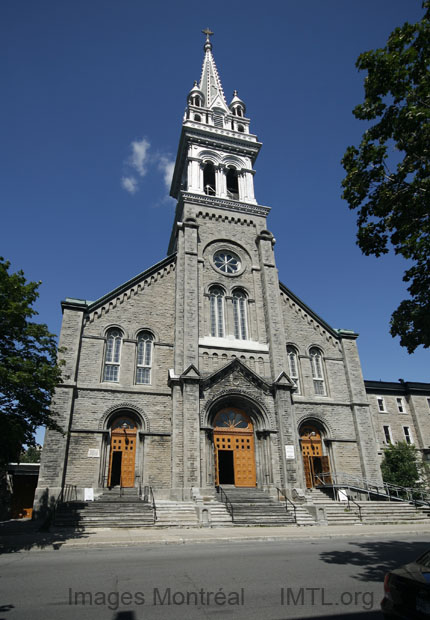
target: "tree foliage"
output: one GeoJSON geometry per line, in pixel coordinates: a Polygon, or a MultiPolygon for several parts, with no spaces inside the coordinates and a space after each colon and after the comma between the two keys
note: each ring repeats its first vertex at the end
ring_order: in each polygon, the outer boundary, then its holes
{"type": "Polygon", "coordinates": [[[19,461],[21,463],[39,463],[41,458],[41,446],[33,446],[29,445],[26,450],[21,453],[19,461]]]}
{"type": "Polygon", "coordinates": [[[38,313],[32,307],[38,296],[37,289],[41,283],[27,282],[23,272],[9,273],[10,263],[0,257],[0,470],[9,462],[18,460],[22,444],[34,445],[34,435],[37,427],[42,426],[62,431],[49,409],[52,394],[56,385],[61,382],[61,370],[56,361],[56,338],[48,330],[46,325],[34,323],[30,319],[38,313]]]}
{"type": "Polygon", "coordinates": [[[384,457],[381,465],[381,469],[384,482],[403,487],[418,487],[421,476],[420,473],[420,466],[418,463],[418,455],[415,447],[405,442],[401,442],[394,445],[394,443],[384,450],[384,457]]]}
{"type": "Polygon", "coordinates": [[[391,317],[391,336],[400,336],[400,343],[411,353],[420,345],[430,347],[430,0],[423,2],[424,14],[420,22],[412,25],[407,23],[392,32],[384,48],[366,52],[359,56],[356,65],[360,71],[368,71],[364,82],[365,100],[353,110],[354,117],[368,122],[369,126],[363,135],[359,147],[349,146],[342,160],[347,174],[343,181],[343,198],[347,200],[350,209],[358,209],[358,224],[357,243],[364,254],[378,257],[391,249],[409,261],[410,267],[405,271],[403,280],[408,283],[410,298],[402,301],[391,317]]]}

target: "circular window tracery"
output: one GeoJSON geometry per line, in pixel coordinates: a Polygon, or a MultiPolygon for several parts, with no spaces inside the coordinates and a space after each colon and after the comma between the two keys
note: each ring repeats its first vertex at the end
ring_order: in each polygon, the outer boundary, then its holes
{"type": "Polygon", "coordinates": [[[235,254],[224,250],[220,250],[215,253],[213,259],[214,264],[217,269],[223,273],[229,274],[233,274],[238,273],[241,268],[241,261],[239,257],[235,254]]]}
{"type": "Polygon", "coordinates": [[[250,421],[245,414],[237,410],[233,409],[230,409],[219,412],[217,415],[214,422],[214,427],[219,428],[226,430],[228,429],[230,430],[249,429],[251,425],[250,421]]]}
{"type": "Polygon", "coordinates": [[[136,429],[136,425],[134,421],[127,417],[120,417],[116,419],[115,420],[112,425],[112,430],[123,429],[130,430],[134,430],[136,429]]]}

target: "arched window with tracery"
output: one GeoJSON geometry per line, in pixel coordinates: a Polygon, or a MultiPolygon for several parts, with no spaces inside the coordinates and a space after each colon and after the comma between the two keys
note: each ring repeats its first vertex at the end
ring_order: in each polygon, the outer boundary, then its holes
{"type": "Polygon", "coordinates": [[[113,328],[108,330],[106,337],[105,357],[103,375],[103,381],[112,382],[119,382],[120,359],[122,340],[122,332],[117,328],[113,328]]]}
{"type": "Polygon", "coordinates": [[[246,295],[243,291],[239,290],[235,290],[233,293],[233,302],[234,324],[234,328],[235,338],[243,340],[247,340],[248,336],[247,315],[247,299],[246,295]]]}
{"type": "Polygon", "coordinates": [[[289,368],[289,375],[295,384],[297,389],[296,390],[296,394],[300,394],[301,390],[300,387],[299,364],[299,360],[297,351],[295,347],[291,346],[287,346],[287,353],[289,368]]]}
{"type": "Polygon", "coordinates": [[[326,393],[325,382],[324,377],[323,358],[321,350],[316,347],[310,348],[310,356],[312,372],[314,387],[315,394],[320,395],[325,395],[326,393]]]}
{"type": "Polygon", "coordinates": [[[211,336],[216,337],[224,337],[224,291],[219,287],[214,286],[209,290],[210,302],[210,316],[211,336]]]}
{"type": "Polygon", "coordinates": [[[151,374],[153,351],[153,343],[154,337],[149,331],[145,331],[140,333],[139,334],[137,340],[137,356],[136,379],[136,384],[151,384],[151,374]]]}

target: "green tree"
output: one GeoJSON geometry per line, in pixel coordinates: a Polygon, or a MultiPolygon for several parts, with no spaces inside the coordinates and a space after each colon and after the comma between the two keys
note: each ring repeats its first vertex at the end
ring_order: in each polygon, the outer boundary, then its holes
{"type": "Polygon", "coordinates": [[[56,339],[48,330],[46,325],[30,321],[37,313],[32,307],[39,294],[37,290],[41,282],[27,282],[23,272],[9,273],[10,263],[0,257],[0,475],[9,461],[18,461],[23,443],[29,446],[35,445],[34,436],[37,427],[42,426],[62,431],[50,410],[51,397],[57,384],[61,382],[61,370],[56,361],[56,339]]]}
{"type": "Polygon", "coordinates": [[[420,465],[418,462],[418,454],[415,447],[405,442],[401,442],[396,444],[391,445],[384,450],[384,457],[381,466],[381,470],[384,482],[403,487],[418,487],[421,476],[420,473],[420,465]]]}
{"type": "Polygon", "coordinates": [[[20,463],[39,463],[41,458],[41,446],[35,445],[37,446],[29,446],[26,450],[21,453],[20,458],[20,463]]]}
{"type": "Polygon", "coordinates": [[[358,209],[357,226],[357,244],[365,255],[381,256],[391,250],[407,259],[410,265],[404,273],[403,280],[408,283],[409,298],[402,301],[391,317],[390,335],[400,337],[400,343],[411,353],[420,345],[430,347],[430,35],[430,0],[423,2],[424,14],[420,22],[412,25],[407,23],[392,32],[384,48],[362,53],[356,63],[358,70],[368,72],[364,82],[365,99],[353,111],[355,118],[369,122],[359,147],[349,146],[341,162],[347,174],[342,183],[344,189],[342,197],[348,202],[350,209],[358,209]]]}

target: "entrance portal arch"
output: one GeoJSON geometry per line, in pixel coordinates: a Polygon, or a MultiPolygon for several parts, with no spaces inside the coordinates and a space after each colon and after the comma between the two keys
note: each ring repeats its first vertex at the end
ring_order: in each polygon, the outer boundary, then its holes
{"type": "Polygon", "coordinates": [[[215,458],[215,471],[216,485],[231,484],[237,487],[256,487],[256,476],[254,428],[249,416],[242,410],[234,407],[225,407],[215,415],[213,427],[215,458]]]}
{"type": "Polygon", "coordinates": [[[304,423],[300,430],[300,438],[306,485],[307,488],[312,488],[323,482],[330,483],[330,469],[329,458],[324,452],[324,448],[321,430],[316,425],[304,423]]]}

